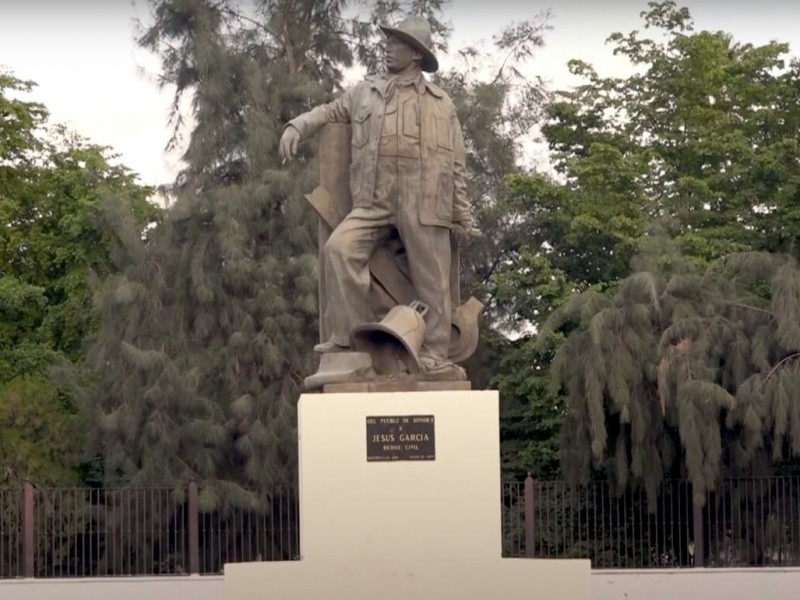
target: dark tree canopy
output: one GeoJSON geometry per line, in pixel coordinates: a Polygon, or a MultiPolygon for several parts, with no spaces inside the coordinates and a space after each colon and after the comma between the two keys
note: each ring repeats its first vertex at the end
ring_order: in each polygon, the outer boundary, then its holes
{"type": "Polygon", "coordinates": [[[568,408],[562,447],[562,463],[566,474],[572,481],[587,481],[596,466],[609,473],[620,488],[642,484],[653,497],[664,476],[685,477],[691,481],[698,501],[725,476],[768,475],[773,462],[800,457],[800,406],[796,391],[800,382],[800,269],[792,256],[761,252],[730,254],[712,263],[704,273],[687,272],[666,277],[655,271],[639,271],[621,281],[615,293],[586,292],[577,295],[551,316],[545,332],[568,331],[552,365],[552,393],[564,392],[568,408]]]}

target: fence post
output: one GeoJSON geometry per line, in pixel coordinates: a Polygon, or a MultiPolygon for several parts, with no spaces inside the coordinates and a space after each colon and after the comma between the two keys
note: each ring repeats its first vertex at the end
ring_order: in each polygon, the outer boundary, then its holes
{"type": "Polygon", "coordinates": [[[525,480],[524,493],[524,500],[525,512],[524,516],[525,534],[525,556],[529,558],[534,557],[534,481],[529,472],[525,480]]]}
{"type": "Polygon", "coordinates": [[[29,482],[25,482],[23,489],[23,513],[22,517],[23,543],[23,576],[27,578],[34,577],[34,509],[34,486],[29,482]]]}
{"type": "Polygon", "coordinates": [[[190,574],[199,574],[199,522],[198,499],[198,485],[193,481],[189,483],[188,494],[188,521],[189,561],[189,570],[190,574]]]}
{"type": "Polygon", "coordinates": [[[704,567],[704,541],[703,514],[703,506],[697,499],[693,499],[693,521],[694,555],[694,567],[704,567]]]}

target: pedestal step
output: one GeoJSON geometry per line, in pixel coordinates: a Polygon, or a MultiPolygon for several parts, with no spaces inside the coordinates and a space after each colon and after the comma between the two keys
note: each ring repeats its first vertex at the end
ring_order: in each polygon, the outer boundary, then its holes
{"type": "Polygon", "coordinates": [[[310,600],[317,599],[338,600],[495,600],[499,598],[536,598],[546,600],[589,600],[590,564],[588,560],[558,560],[512,559],[476,560],[454,559],[422,560],[408,557],[394,560],[313,560],[277,563],[256,563],[228,564],[225,568],[225,600],[249,600],[262,597],[277,598],[281,600],[310,600]]]}

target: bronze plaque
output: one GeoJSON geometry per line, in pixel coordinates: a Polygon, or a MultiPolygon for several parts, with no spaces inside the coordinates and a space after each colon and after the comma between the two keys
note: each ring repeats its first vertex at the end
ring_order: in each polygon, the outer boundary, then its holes
{"type": "Polygon", "coordinates": [[[391,461],[435,460],[435,438],[434,415],[412,415],[410,416],[367,416],[366,421],[367,445],[367,462],[391,461]]]}

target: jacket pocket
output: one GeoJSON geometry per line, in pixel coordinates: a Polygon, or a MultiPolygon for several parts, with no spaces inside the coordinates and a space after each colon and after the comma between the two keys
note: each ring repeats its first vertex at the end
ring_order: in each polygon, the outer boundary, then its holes
{"type": "Polygon", "coordinates": [[[452,151],[453,149],[453,144],[452,140],[450,119],[446,117],[436,116],[436,134],[437,144],[441,149],[452,151]]]}
{"type": "Polygon", "coordinates": [[[453,199],[454,185],[452,173],[444,172],[439,175],[436,198],[436,217],[443,220],[452,221],[453,217],[453,199]]]}
{"type": "Polygon", "coordinates": [[[416,139],[420,137],[420,119],[418,101],[414,98],[409,98],[403,103],[402,112],[402,118],[403,124],[402,126],[403,136],[416,139]]]}
{"type": "Polygon", "coordinates": [[[397,130],[398,122],[398,108],[396,103],[392,103],[386,107],[384,114],[383,126],[382,129],[381,136],[396,136],[398,132],[397,130]]]}
{"type": "Polygon", "coordinates": [[[353,146],[357,148],[361,148],[369,141],[371,125],[371,111],[369,107],[362,107],[355,115],[352,120],[351,125],[352,130],[351,135],[351,141],[353,146]]]}

